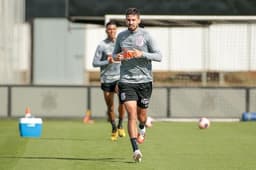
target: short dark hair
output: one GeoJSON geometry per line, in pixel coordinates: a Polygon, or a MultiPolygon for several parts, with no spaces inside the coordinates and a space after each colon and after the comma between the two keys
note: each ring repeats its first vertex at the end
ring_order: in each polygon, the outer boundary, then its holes
{"type": "Polygon", "coordinates": [[[105,27],[107,28],[109,25],[113,25],[117,26],[117,23],[115,21],[111,20],[110,21],[106,23],[105,27]]]}
{"type": "Polygon", "coordinates": [[[127,15],[136,15],[140,16],[140,11],[136,8],[128,8],[125,13],[127,17],[127,15]]]}

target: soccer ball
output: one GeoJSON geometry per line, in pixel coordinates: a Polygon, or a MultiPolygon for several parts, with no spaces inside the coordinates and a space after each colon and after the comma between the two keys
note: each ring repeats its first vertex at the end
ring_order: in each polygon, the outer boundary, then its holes
{"type": "Polygon", "coordinates": [[[205,129],[210,127],[210,123],[209,119],[208,119],[204,117],[203,117],[199,119],[198,126],[200,129],[205,129]]]}

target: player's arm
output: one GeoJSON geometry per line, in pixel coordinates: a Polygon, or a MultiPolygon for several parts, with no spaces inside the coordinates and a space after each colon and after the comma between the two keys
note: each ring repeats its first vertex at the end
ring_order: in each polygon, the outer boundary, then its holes
{"type": "Polygon", "coordinates": [[[114,49],[112,55],[114,61],[122,61],[123,60],[123,56],[122,51],[120,44],[120,37],[118,34],[116,41],[114,49]]]}
{"type": "Polygon", "coordinates": [[[98,45],[96,50],[95,53],[92,65],[94,66],[92,67],[99,67],[109,64],[109,59],[105,60],[102,60],[102,56],[104,55],[103,50],[103,48],[99,45],[98,45]]]}
{"type": "Polygon", "coordinates": [[[162,55],[155,42],[152,38],[151,36],[148,36],[147,44],[149,51],[150,52],[144,52],[143,51],[142,56],[148,59],[154,61],[158,61],[159,63],[162,59],[162,55]]]}

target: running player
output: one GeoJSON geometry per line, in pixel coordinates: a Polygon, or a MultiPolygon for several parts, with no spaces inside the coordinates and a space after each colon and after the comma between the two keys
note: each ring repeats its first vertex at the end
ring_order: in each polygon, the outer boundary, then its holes
{"type": "Polygon", "coordinates": [[[141,21],[140,16],[140,12],[135,8],[130,8],[126,10],[126,22],[128,29],[118,34],[115,47],[113,53],[113,58],[117,61],[121,61],[120,73],[119,90],[119,98],[120,102],[124,104],[128,113],[128,131],[133,151],[133,158],[136,162],[140,162],[142,157],[142,153],[139,149],[138,144],[143,142],[145,138],[146,127],[147,117],[147,110],[152,91],[152,84],[153,80],[152,73],[152,61],[156,61],[160,62],[162,58],[162,55],[159,49],[157,48],[155,43],[150,35],[144,28],[140,28],[139,25],[141,21]],[[137,127],[137,119],[139,121],[138,130],[137,127]]]}
{"type": "Polygon", "coordinates": [[[118,137],[118,136],[123,137],[126,135],[122,125],[125,114],[125,109],[124,105],[120,103],[118,107],[119,116],[119,120],[117,126],[115,121],[114,102],[114,97],[115,93],[118,89],[117,84],[119,80],[120,76],[120,62],[113,61],[112,54],[115,43],[117,30],[117,26],[115,22],[111,21],[105,25],[106,30],[107,38],[100,42],[96,50],[93,61],[93,66],[96,67],[100,67],[100,72],[101,88],[103,91],[105,102],[107,106],[107,111],[108,119],[111,124],[112,128],[111,139],[112,141],[116,141],[118,137]]]}

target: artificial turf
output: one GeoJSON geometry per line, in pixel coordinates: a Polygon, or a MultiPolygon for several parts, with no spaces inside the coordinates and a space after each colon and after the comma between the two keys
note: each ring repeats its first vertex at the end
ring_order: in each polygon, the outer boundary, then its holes
{"type": "MultiPolygon", "coordinates": [[[[252,170],[256,169],[256,148],[256,122],[212,122],[210,128],[205,130],[200,130],[197,126],[197,122],[155,122],[152,128],[147,129],[146,141],[139,146],[143,154],[143,158],[141,163],[134,163],[132,156],[132,150],[128,135],[124,138],[120,138],[115,142],[110,141],[110,134],[111,126],[104,120],[96,120],[94,124],[85,124],[80,120],[55,120],[47,119],[43,120],[43,125],[42,136],[39,138],[23,138],[19,136],[18,123],[19,119],[0,119],[0,170],[81,170],[114,170],[138,169],[153,170],[252,170]]],[[[124,122],[126,130],[126,122],[124,122]]]]}

